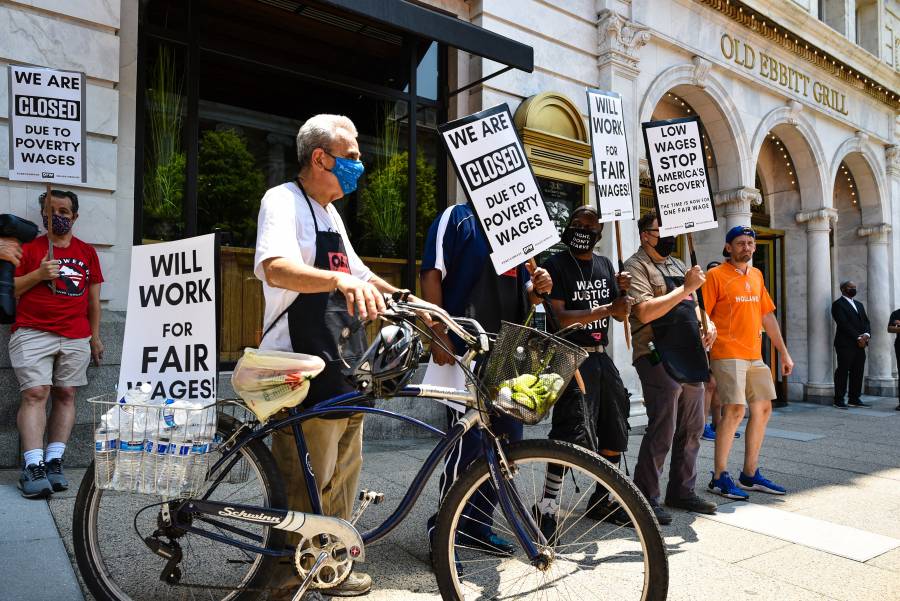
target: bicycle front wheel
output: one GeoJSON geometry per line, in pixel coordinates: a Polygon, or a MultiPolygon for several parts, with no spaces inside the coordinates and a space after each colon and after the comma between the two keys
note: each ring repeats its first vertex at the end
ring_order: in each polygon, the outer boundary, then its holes
{"type": "MultiPolygon", "coordinates": [[[[94,483],[94,470],[90,467],[86,472],[78,492],[73,514],[73,544],[78,567],[88,589],[98,601],[190,600],[194,599],[240,601],[257,599],[270,582],[277,558],[238,548],[189,532],[170,528],[158,540],[176,543],[184,556],[177,566],[181,577],[176,583],[160,580],[167,560],[152,551],[144,541],[163,525],[160,520],[161,497],[97,489],[94,483]]],[[[264,443],[256,439],[239,450],[240,458],[212,493],[209,500],[262,507],[285,507],[285,498],[282,482],[273,457],[264,443]]],[[[251,534],[249,538],[229,532],[216,524],[194,518],[193,525],[208,531],[262,547],[279,548],[284,547],[284,532],[263,525],[241,523],[240,527],[251,534]]],[[[239,423],[230,416],[219,414],[217,434],[227,441],[239,423]]]]}
{"type": "Polygon", "coordinates": [[[614,467],[598,455],[571,444],[548,440],[527,440],[507,446],[506,455],[514,475],[511,480],[524,507],[530,511],[548,543],[534,542],[548,561],[540,567],[533,565],[515,538],[514,529],[498,506],[495,511],[496,488],[483,458],[472,465],[452,487],[440,508],[434,542],[434,568],[443,600],[498,599],[601,599],[661,601],[666,598],[668,586],[668,564],[662,536],[652,511],[640,492],[614,467]],[[485,534],[492,531],[513,545],[507,547],[502,542],[486,540],[485,534]]]}

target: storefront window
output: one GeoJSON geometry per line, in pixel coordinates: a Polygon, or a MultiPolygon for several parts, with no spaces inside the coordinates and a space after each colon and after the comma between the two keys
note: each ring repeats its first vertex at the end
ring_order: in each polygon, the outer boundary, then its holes
{"type": "Polygon", "coordinates": [[[439,166],[445,161],[436,128],[443,111],[438,101],[446,69],[439,68],[447,52],[436,43],[391,31],[385,26],[317,4],[267,3],[246,0],[218,3],[195,0],[151,0],[143,5],[141,59],[144,75],[143,149],[138,181],[144,192],[140,209],[140,239],[167,240],[219,231],[223,288],[235,293],[223,296],[221,360],[235,360],[243,346],[256,346],[261,327],[262,302],[259,282],[251,275],[259,202],[267,189],[296,178],[296,132],[306,119],[320,112],[346,115],[355,123],[366,172],[357,191],[336,203],[357,250],[381,276],[397,285],[412,286],[427,230],[445,196],[446,174],[439,166]],[[410,153],[410,102],[416,103],[414,152],[410,153]],[[409,194],[410,169],[416,176],[415,193],[409,194]]]}
{"type": "Polygon", "coordinates": [[[184,140],[186,101],[184,81],[184,51],[182,47],[157,41],[148,50],[147,83],[145,97],[144,171],[142,197],[143,201],[143,237],[157,240],[169,240],[181,238],[184,232],[183,207],[186,178],[186,154],[184,140]]]}

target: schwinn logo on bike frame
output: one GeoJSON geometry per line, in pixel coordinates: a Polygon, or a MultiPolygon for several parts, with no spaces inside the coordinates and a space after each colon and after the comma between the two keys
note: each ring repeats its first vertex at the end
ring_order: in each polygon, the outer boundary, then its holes
{"type": "Polygon", "coordinates": [[[253,513],[242,510],[237,510],[231,507],[226,507],[217,513],[221,516],[266,523],[280,523],[284,518],[264,513],[253,513]]]}

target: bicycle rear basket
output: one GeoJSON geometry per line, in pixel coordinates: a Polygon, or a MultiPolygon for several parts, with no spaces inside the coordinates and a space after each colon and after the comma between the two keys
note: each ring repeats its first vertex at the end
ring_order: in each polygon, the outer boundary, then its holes
{"type": "Polygon", "coordinates": [[[578,367],[587,357],[587,351],[562,339],[532,328],[503,321],[485,370],[484,380],[490,395],[489,404],[502,413],[520,420],[529,425],[537,424],[544,418],[570,381],[578,367]]]}

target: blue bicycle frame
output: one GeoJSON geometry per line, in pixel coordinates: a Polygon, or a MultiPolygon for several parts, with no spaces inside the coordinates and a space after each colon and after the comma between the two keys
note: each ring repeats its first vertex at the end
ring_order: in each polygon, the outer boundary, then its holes
{"type": "MultiPolygon", "coordinates": [[[[311,504],[314,514],[322,515],[321,502],[315,477],[307,460],[308,450],[301,428],[302,423],[310,418],[358,413],[378,415],[407,422],[442,438],[426,459],[397,508],[381,525],[361,535],[365,544],[373,543],[388,534],[408,515],[438,464],[460,438],[473,427],[480,427],[481,419],[477,409],[469,409],[446,433],[422,421],[406,415],[361,404],[368,398],[356,391],[325,400],[308,410],[290,409],[288,417],[267,423],[256,429],[248,430],[240,435],[211,468],[209,473],[214,473],[227,464],[202,498],[196,501],[187,500],[179,509],[187,507],[188,511],[201,511],[211,494],[240,457],[236,454],[243,446],[285,427],[291,427],[311,504]]],[[[499,504],[520,543],[532,561],[541,555],[533,541],[542,539],[539,529],[505,474],[509,467],[502,456],[502,451],[493,436],[483,436],[484,450],[492,479],[497,486],[499,504]]],[[[180,522],[177,518],[180,511],[176,511],[176,526],[190,532],[252,552],[275,556],[293,555],[293,549],[271,549],[250,544],[180,522]]],[[[393,396],[400,397],[435,397],[436,388],[424,386],[408,386],[393,396]]],[[[235,534],[258,540],[257,536],[236,527],[217,522],[216,525],[235,534]]],[[[455,391],[460,399],[473,396],[465,391],[455,391]]]]}

